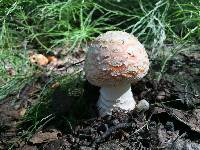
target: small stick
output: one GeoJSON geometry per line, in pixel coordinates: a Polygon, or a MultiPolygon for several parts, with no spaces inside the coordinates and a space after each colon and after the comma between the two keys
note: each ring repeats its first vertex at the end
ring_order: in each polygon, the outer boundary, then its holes
{"type": "Polygon", "coordinates": [[[95,142],[96,143],[100,143],[104,141],[105,139],[105,138],[109,137],[112,133],[119,129],[124,128],[132,127],[134,124],[132,123],[121,123],[115,126],[110,127],[101,137],[96,139],[95,142]]]}

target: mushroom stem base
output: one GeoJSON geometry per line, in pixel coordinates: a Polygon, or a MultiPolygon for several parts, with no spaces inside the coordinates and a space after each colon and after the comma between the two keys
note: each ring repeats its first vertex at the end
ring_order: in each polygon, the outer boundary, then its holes
{"type": "Polygon", "coordinates": [[[121,85],[109,86],[101,87],[100,91],[100,95],[99,99],[97,103],[98,111],[99,109],[99,114],[100,116],[111,115],[113,110],[117,110],[121,109],[126,111],[130,111],[134,109],[136,104],[135,99],[134,101],[133,95],[131,89],[131,85],[129,84],[119,84],[121,85]]]}

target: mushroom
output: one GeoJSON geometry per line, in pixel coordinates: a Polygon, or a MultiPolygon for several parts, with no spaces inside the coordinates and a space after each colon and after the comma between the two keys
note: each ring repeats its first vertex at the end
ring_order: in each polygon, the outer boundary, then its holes
{"type": "Polygon", "coordinates": [[[101,87],[99,99],[97,103],[97,107],[99,111],[99,116],[111,115],[113,110],[121,109],[127,112],[133,110],[136,104],[131,89],[131,83],[135,83],[146,75],[149,68],[149,61],[148,56],[143,45],[139,42],[137,38],[132,35],[125,32],[119,31],[109,31],[95,38],[91,43],[88,49],[86,56],[84,68],[87,80],[93,85],[101,87]]]}
{"type": "Polygon", "coordinates": [[[48,60],[47,57],[43,56],[45,55],[39,54],[34,54],[30,56],[30,60],[32,64],[33,63],[37,64],[41,66],[47,65],[48,64],[48,60]]]}

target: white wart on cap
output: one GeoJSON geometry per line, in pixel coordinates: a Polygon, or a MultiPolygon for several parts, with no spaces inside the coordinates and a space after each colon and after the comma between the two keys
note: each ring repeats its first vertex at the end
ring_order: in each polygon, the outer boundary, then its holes
{"type": "Polygon", "coordinates": [[[88,49],[86,57],[84,69],[85,71],[87,80],[92,84],[101,87],[100,93],[101,93],[97,106],[98,106],[100,115],[103,116],[107,114],[111,114],[112,110],[116,108],[120,108],[126,110],[133,110],[135,107],[135,102],[132,95],[131,88],[130,84],[136,82],[142,78],[146,75],[149,68],[149,61],[148,56],[143,45],[139,42],[137,38],[125,32],[119,31],[109,31],[97,37],[91,44],[88,49]]]}

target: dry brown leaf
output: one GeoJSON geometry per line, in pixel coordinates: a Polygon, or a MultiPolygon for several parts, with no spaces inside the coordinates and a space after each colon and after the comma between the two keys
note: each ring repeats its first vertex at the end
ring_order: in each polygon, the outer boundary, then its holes
{"type": "Polygon", "coordinates": [[[33,144],[38,144],[52,141],[56,140],[60,137],[58,136],[61,135],[61,132],[55,129],[52,129],[46,132],[44,132],[40,131],[33,136],[29,141],[33,144]]]}
{"type": "Polygon", "coordinates": [[[13,68],[9,68],[8,70],[7,68],[7,72],[10,76],[14,76],[16,73],[14,69],[13,68]]]}
{"type": "Polygon", "coordinates": [[[157,97],[156,98],[157,100],[161,100],[161,101],[166,99],[171,96],[170,95],[170,94],[169,90],[165,89],[164,91],[159,91],[157,97]]]}
{"type": "Polygon", "coordinates": [[[181,122],[190,127],[190,129],[196,132],[200,133],[200,118],[199,120],[200,113],[200,109],[196,109],[192,111],[194,112],[189,112],[185,111],[172,108],[166,108],[168,107],[162,108],[156,107],[153,109],[155,109],[154,113],[156,114],[157,113],[167,113],[171,116],[173,116],[176,120],[181,122]]]}
{"type": "Polygon", "coordinates": [[[166,98],[166,95],[164,91],[160,91],[157,96],[156,99],[158,100],[162,100],[166,98]]]}
{"type": "Polygon", "coordinates": [[[26,112],[26,108],[23,108],[19,110],[19,114],[20,116],[24,116],[26,112]]]}
{"type": "MultiPolygon", "coordinates": [[[[20,150],[38,150],[37,146],[24,145],[21,149],[20,147],[20,150]]],[[[19,149],[18,148],[18,150],[19,150],[19,149]]]]}
{"type": "Polygon", "coordinates": [[[58,82],[56,82],[52,84],[51,87],[53,89],[54,89],[60,86],[60,83],[58,82]]]}
{"type": "Polygon", "coordinates": [[[171,112],[170,110],[171,114],[172,115],[178,120],[190,127],[191,129],[192,130],[197,132],[200,133],[200,121],[198,116],[200,115],[200,109],[196,109],[196,110],[192,112],[194,113],[184,111],[182,110],[173,109],[171,112]]]}
{"type": "Polygon", "coordinates": [[[8,75],[10,76],[14,76],[16,73],[16,72],[13,67],[9,62],[6,62],[4,66],[6,70],[8,75]]]}

